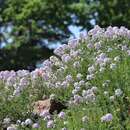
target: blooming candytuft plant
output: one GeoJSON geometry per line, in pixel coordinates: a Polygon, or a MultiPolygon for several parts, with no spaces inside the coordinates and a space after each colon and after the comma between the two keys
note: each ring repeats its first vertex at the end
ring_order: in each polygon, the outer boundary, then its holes
{"type": "MultiPolygon", "coordinates": [[[[123,129],[130,129],[130,120],[129,116],[130,104],[130,70],[129,72],[130,64],[130,30],[124,27],[109,27],[105,29],[98,26],[96,26],[86,34],[81,34],[79,38],[69,40],[67,44],[62,45],[54,50],[55,55],[44,61],[42,67],[38,68],[31,72],[26,70],[12,71],[0,71],[0,128],[27,130],[29,129],[33,130],[37,129],[39,130],[43,129],[54,130],[88,130],[123,129]],[[53,112],[49,111],[44,105],[37,106],[39,111],[35,113],[34,109],[36,106],[32,103],[40,101],[42,102],[45,98],[49,100],[53,100],[55,99],[68,109],[57,109],[53,112]],[[13,127],[12,124],[16,124],[13,127]]],[[[51,106],[52,110],[53,107],[60,108],[60,104],[51,106]]]]}

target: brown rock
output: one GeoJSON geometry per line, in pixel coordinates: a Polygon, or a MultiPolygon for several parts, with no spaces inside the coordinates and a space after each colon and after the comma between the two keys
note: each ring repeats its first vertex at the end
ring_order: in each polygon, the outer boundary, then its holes
{"type": "Polygon", "coordinates": [[[46,99],[44,100],[40,100],[34,103],[34,113],[40,114],[41,112],[45,110],[49,110],[51,105],[50,103],[50,99],[46,99]]]}
{"type": "Polygon", "coordinates": [[[62,109],[66,109],[67,108],[64,104],[59,101],[48,99],[44,99],[46,100],[40,100],[34,103],[34,113],[39,114],[43,111],[46,110],[47,110],[51,113],[49,114],[52,114],[56,111],[58,114],[62,109]]]}

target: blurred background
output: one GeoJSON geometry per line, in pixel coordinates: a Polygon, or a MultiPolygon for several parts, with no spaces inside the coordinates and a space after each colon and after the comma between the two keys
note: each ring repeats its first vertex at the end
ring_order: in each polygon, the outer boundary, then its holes
{"type": "Polygon", "coordinates": [[[53,49],[61,45],[67,43],[69,38],[74,37],[78,37],[80,32],[86,32],[92,28],[96,25],[98,25],[102,27],[106,27],[110,25],[115,26],[124,26],[130,29],[130,0],[0,0],[0,70],[12,70],[25,69],[29,69],[30,71],[39,66],[42,61],[53,55],[53,49]]]}

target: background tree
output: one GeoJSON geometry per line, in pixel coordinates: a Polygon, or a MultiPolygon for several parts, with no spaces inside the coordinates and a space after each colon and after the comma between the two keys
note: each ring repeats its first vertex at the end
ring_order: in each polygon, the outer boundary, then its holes
{"type": "Polygon", "coordinates": [[[96,8],[97,12],[96,23],[97,24],[103,27],[106,27],[110,25],[115,26],[124,26],[130,29],[130,16],[129,18],[130,14],[130,0],[111,0],[107,1],[103,0],[99,0],[98,3],[97,10],[96,8]]]}
{"type": "Polygon", "coordinates": [[[77,0],[30,0],[32,1],[26,0],[5,0],[2,5],[1,8],[0,12],[1,16],[1,27],[6,26],[8,27],[9,23],[12,27],[12,32],[8,33],[9,37],[13,39],[13,40],[12,44],[9,44],[7,38],[3,38],[4,34],[1,38],[1,45],[3,42],[7,44],[6,45],[5,47],[1,49],[1,51],[0,62],[3,64],[0,64],[0,68],[3,69],[14,69],[25,68],[29,65],[35,66],[36,61],[49,57],[52,53],[52,50],[48,49],[45,45],[45,42],[51,43],[55,43],[59,41],[62,43],[67,43],[66,39],[68,39],[71,33],[69,29],[70,24],[71,25],[84,26],[90,25],[89,20],[85,22],[85,19],[90,19],[90,16],[86,13],[90,13],[90,9],[87,4],[81,4],[84,2],[80,2],[77,0]]]}
{"type": "Polygon", "coordinates": [[[101,25],[99,26],[105,27],[109,25],[115,25],[119,26],[123,25],[130,28],[130,22],[129,18],[130,12],[130,0],[112,0],[108,1],[102,0],[0,0],[0,24],[1,28],[0,33],[1,48],[0,53],[0,69],[24,69],[31,65],[34,68],[37,61],[48,58],[52,54],[52,50],[49,49],[47,44],[55,44],[58,42],[63,43],[67,43],[68,39],[72,33],[69,27],[74,26],[81,27],[81,31],[83,29],[89,30],[96,24],[101,25]],[[6,44],[5,47],[2,47],[3,43],[6,44]],[[11,30],[12,31],[8,31],[10,26],[11,30]]]}

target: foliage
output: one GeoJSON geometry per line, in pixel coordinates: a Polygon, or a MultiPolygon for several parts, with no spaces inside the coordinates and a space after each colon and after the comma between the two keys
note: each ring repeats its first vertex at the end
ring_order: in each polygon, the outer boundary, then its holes
{"type": "Polygon", "coordinates": [[[4,34],[0,32],[1,45],[3,41],[4,42],[9,44],[3,49],[1,49],[2,56],[0,56],[0,63],[1,61],[0,69],[13,69],[18,70],[18,68],[27,68],[27,66],[35,66],[36,62],[43,58],[45,59],[52,55],[52,50],[47,49],[46,44],[46,40],[48,44],[55,44],[58,42],[63,43],[67,43],[68,39],[72,33],[69,28],[71,26],[81,27],[81,31],[83,29],[90,30],[96,23],[102,27],[106,27],[110,25],[115,26],[119,26],[123,25],[130,29],[130,18],[129,20],[130,10],[129,8],[130,4],[130,0],[112,0],[108,1],[100,0],[30,0],[32,1],[26,0],[1,0],[0,12],[1,16],[0,21],[0,27],[7,26],[13,26],[12,32],[4,34]],[[8,37],[13,39],[12,45],[8,43],[8,37]],[[7,59],[6,65],[2,63],[7,59]],[[38,44],[39,48],[35,49],[38,44]],[[24,51],[24,49],[27,50],[28,51],[24,51]],[[20,54],[17,53],[20,51],[20,54]],[[45,56],[44,51],[46,54],[45,56]],[[32,51],[29,50],[32,49],[32,51]]]}
{"type": "Polygon", "coordinates": [[[104,27],[106,27],[110,25],[115,26],[126,26],[124,27],[130,28],[130,21],[129,17],[130,13],[130,7],[129,9],[130,3],[130,1],[128,0],[113,0],[107,1],[107,2],[103,0],[99,0],[99,7],[97,9],[98,15],[96,21],[97,21],[96,23],[101,26],[104,27]]]}
{"type": "MultiPolygon", "coordinates": [[[[55,43],[59,41],[65,43],[66,43],[66,39],[68,39],[71,33],[69,29],[70,24],[71,25],[86,26],[89,22],[86,23],[82,21],[88,16],[88,11],[90,11],[90,9],[84,10],[88,7],[87,5],[83,5],[82,2],[75,1],[71,0],[55,0],[57,1],[51,0],[30,0],[32,1],[24,0],[20,1],[14,0],[5,0],[0,12],[2,21],[1,22],[1,26],[8,25],[10,22],[13,26],[13,31],[8,35],[13,39],[13,43],[5,47],[8,48],[16,54],[14,55],[10,53],[6,54],[7,51],[8,53],[8,49],[4,51],[2,51],[3,55],[6,55],[5,58],[6,57],[8,62],[4,65],[1,66],[1,69],[13,69],[17,70],[19,68],[24,68],[31,64],[34,66],[36,63],[36,61],[41,60],[41,58],[50,56],[51,52],[45,46],[44,48],[45,42],[45,40],[48,40],[49,44],[53,41],[53,43],[55,43]],[[33,51],[29,54],[23,49],[27,49],[30,50],[28,46],[34,50],[34,53],[33,51]],[[37,44],[41,47],[38,52],[34,49],[37,44]],[[22,49],[20,55],[18,53],[21,47],[22,49]],[[18,61],[18,60],[14,58],[17,57],[22,60],[18,61]],[[47,54],[42,54],[41,51],[45,52],[47,54]],[[32,54],[33,52],[36,56],[31,56],[32,54]],[[27,60],[28,61],[24,60],[28,56],[27,60]],[[11,55],[11,59],[10,60],[9,55],[11,55]],[[8,64],[12,64],[9,67],[8,64]],[[14,60],[14,63],[11,61],[14,60]]],[[[7,42],[7,39],[2,37],[2,42],[7,42]]],[[[5,62],[4,61],[4,57],[2,57],[1,58],[1,63],[5,62]]]]}

